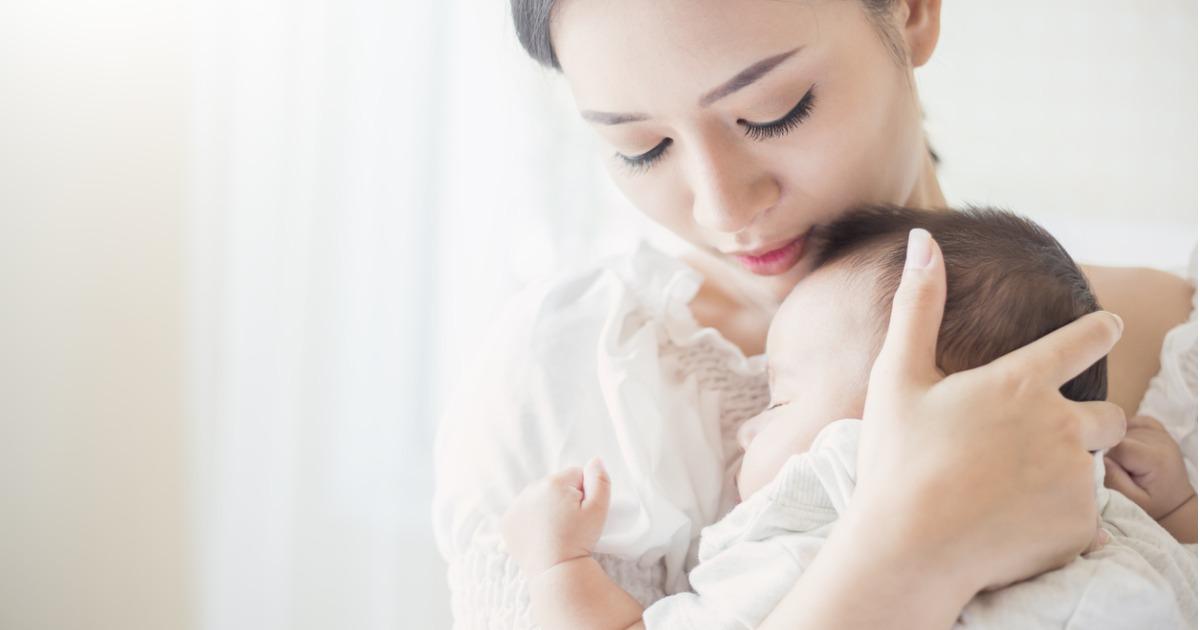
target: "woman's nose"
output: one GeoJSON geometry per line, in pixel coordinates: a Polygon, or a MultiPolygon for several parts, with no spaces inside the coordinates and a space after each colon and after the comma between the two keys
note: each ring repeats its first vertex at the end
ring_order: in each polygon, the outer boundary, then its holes
{"type": "Polygon", "coordinates": [[[709,144],[703,147],[699,157],[693,184],[693,214],[695,222],[702,227],[722,233],[737,233],[753,223],[758,215],[778,202],[780,193],[778,184],[768,171],[759,167],[752,157],[736,150],[732,143],[709,144]]]}

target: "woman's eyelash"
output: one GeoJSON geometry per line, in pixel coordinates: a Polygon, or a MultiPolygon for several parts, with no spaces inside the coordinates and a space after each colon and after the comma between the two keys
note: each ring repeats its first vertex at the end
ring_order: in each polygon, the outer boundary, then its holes
{"type": "MultiPolygon", "coordinates": [[[[791,110],[778,120],[761,124],[739,119],[737,122],[744,127],[746,135],[756,140],[762,140],[787,134],[807,118],[811,112],[815,97],[815,84],[791,110]]],[[[674,141],[670,138],[665,138],[657,146],[642,154],[630,157],[618,152],[614,156],[634,173],[642,173],[663,157],[667,149],[674,141]]]]}
{"type": "Polygon", "coordinates": [[[647,169],[661,158],[669,145],[674,141],[670,138],[666,138],[650,150],[640,155],[631,157],[618,153],[616,155],[625,165],[635,172],[641,172],[647,169]]]}
{"type": "Polygon", "coordinates": [[[746,128],[746,135],[758,140],[785,135],[791,131],[808,117],[813,107],[815,86],[813,86],[791,110],[778,120],[767,123],[757,124],[742,120],[737,121],[746,128]]]}

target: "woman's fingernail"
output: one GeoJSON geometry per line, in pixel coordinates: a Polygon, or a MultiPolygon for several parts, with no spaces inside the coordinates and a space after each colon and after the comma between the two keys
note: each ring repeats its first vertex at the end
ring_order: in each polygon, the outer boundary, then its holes
{"type": "Polygon", "coordinates": [[[906,264],[906,268],[918,269],[927,267],[931,261],[932,255],[931,236],[928,231],[920,228],[915,228],[910,231],[907,247],[906,264]]]}
{"type": "Polygon", "coordinates": [[[1119,332],[1123,333],[1124,327],[1124,323],[1122,318],[1118,315],[1110,312],[1110,315],[1115,319],[1118,326],[1119,332]]]}

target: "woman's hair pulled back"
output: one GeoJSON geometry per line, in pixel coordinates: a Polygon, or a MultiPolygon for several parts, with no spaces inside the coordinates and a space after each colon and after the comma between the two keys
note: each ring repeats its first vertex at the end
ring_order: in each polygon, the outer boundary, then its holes
{"type": "MultiPolygon", "coordinates": [[[[542,65],[560,72],[562,70],[551,41],[551,20],[556,0],[510,0],[513,20],[518,39],[523,47],[532,58],[542,65]]],[[[890,18],[895,0],[854,0],[862,3],[868,17],[879,32],[884,42],[898,61],[902,62],[907,58],[898,33],[890,18]]]]}

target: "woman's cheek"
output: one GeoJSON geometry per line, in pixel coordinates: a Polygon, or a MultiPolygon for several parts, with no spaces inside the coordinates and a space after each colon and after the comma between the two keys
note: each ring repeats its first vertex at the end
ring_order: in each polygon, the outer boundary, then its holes
{"type": "Polygon", "coordinates": [[[673,232],[690,240],[690,235],[693,230],[690,197],[686,188],[679,180],[679,174],[667,164],[660,163],[643,172],[634,172],[619,164],[614,164],[615,158],[610,158],[609,173],[618,188],[635,208],[652,220],[673,232]]]}

